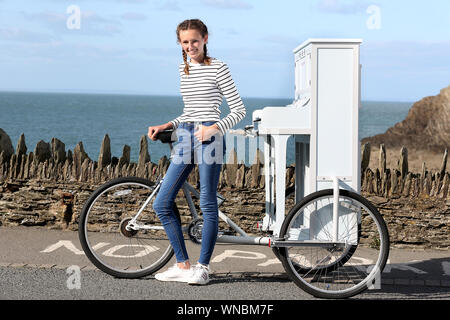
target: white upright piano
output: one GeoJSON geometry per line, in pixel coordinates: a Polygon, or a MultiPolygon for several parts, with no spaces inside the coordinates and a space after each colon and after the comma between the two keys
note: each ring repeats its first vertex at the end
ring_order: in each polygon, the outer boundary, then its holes
{"type": "Polygon", "coordinates": [[[266,212],[262,228],[267,231],[272,230],[275,237],[278,236],[285,214],[285,182],[287,141],[292,136],[295,143],[296,201],[311,193],[322,189],[333,188],[338,183],[340,188],[360,193],[360,145],[358,133],[358,112],[360,105],[360,64],[359,53],[360,39],[309,39],[293,50],[295,62],[295,97],[292,104],[285,106],[268,106],[253,112],[252,116],[260,136],[264,137],[264,151],[266,194],[266,212]],[[277,207],[274,214],[274,203],[277,207]]]}

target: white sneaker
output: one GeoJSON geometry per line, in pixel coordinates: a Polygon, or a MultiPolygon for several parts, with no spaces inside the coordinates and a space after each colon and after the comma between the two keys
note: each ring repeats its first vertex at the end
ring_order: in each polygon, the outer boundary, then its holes
{"type": "Polygon", "coordinates": [[[187,269],[182,269],[177,266],[177,264],[175,264],[175,265],[171,267],[166,271],[155,274],[155,279],[162,281],[187,282],[192,277],[193,273],[193,268],[187,269]]]}
{"type": "Polygon", "coordinates": [[[209,278],[209,271],[210,271],[209,267],[201,264],[197,264],[194,268],[193,273],[191,277],[188,281],[188,284],[195,285],[204,285],[208,283],[210,279],[209,278]]]}

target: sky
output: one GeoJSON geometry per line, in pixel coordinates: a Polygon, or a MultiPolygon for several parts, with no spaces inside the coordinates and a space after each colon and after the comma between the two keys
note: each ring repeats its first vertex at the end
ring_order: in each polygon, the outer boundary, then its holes
{"type": "Polygon", "coordinates": [[[362,38],[360,57],[362,66],[361,91],[362,100],[389,101],[416,101],[426,96],[435,95],[450,83],[450,0],[419,1],[413,0],[241,0],[0,0],[0,91],[88,92],[163,95],[180,95],[178,65],[182,62],[181,49],[176,40],[175,27],[184,19],[200,18],[209,28],[208,53],[228,64],[240,94],[244,97],[294,98],[294,58],[292,50],[308,38],[362,38]]]}

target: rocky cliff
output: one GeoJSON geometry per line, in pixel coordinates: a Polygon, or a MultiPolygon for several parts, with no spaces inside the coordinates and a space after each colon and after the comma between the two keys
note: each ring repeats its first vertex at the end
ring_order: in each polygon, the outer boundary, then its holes
{"type": "Polygon", "coordinates": [[[387,147],[400,147],[404,146],[412,150],[430,151],[439,153],[450,146],[450,85],[440,91],[438,95],[423,98],[412,106],[406,118],[392,127],[388,129],[385,133],[363,139],[362,143],[370,142],[372,146],[383,144],[387,147]]]}

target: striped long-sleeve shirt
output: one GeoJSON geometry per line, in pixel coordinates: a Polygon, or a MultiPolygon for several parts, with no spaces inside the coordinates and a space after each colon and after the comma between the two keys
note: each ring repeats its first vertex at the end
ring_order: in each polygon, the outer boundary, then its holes
{"type": "Polygon", "coordinates": [[[224,62],[213,58],[210,65],[189,63],[189,75],[184,74],[184,62],[179,67],[181,81],[180,90],[183,98],[184,106],[183,114],[171,121],[173,128],[177,128],[180,122],[215,121],[222,134],[235,125],[245,117],[246,113],[245,107],[241,99],[228,67],[224,62]],[[226,117],[220,119],[221,112],[219,108],[222,102],[224,95],[231,112],[226,117]]]}

